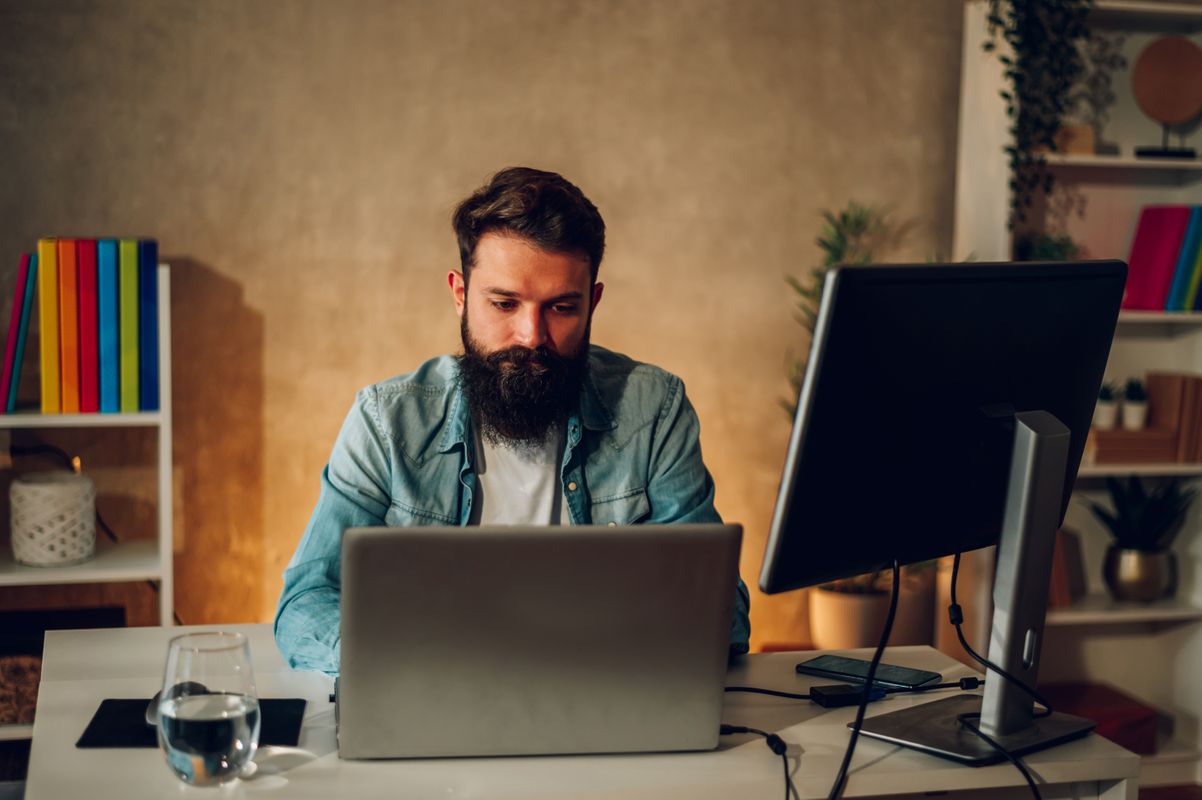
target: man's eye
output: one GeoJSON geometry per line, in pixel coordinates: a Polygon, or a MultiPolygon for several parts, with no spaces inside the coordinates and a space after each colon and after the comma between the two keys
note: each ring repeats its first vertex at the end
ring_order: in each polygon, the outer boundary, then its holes
{"type": "Polygon", "coordinates": [[[512,300],[493,300],[491,302],[493,306],[499,310],[506,311],[513,310],[516,306],[516,302],[512,300]]]}
{"type": "Polygon", "coordinates": [[[578,306],[574,304],[556,304],[553,308],[557,313],[566,314],[573,314],[577,312],[578,306]]]}

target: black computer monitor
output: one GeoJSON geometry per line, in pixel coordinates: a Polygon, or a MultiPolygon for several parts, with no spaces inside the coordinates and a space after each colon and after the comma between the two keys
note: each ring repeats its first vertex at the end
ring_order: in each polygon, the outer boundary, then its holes
{"type": "MultiPolygon", "coordinates": [[[[1116,324],[1126,275],[1123,262],[849,266],[831,270],[823,293],[760,578],[761,589],[774,593],[879,569],[897,559],[902,565],[1000,543],[991,657],[1033,686],[1036,679],[1054,534],[1067,509],[1116,324]]],[[[982,729],[1005,735],[1025,730],[1023,741],[1010,741],[1016,751],[1030,750],[1031,698],[1020,693],[990,696],[1007,682],[987,681],[982,729]]],[[[970,763],[997,758],[977,741],[968,755],[902,741],[970,763]]],[[[1051,727],[1041,718],[1034,727],[1051,727]]]]}

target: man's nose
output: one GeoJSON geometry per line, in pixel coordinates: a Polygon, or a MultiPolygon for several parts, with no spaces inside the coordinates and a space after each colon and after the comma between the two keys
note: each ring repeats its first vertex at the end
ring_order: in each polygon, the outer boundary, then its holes
{"type": "Polygon", "coordinates": [[[522,311],[517,322],[515,333],[516,344],[529,348],[534,348],[545,344],[547,340],[547,331],[544,316],[541,309],[534,308],[522,311]]]}

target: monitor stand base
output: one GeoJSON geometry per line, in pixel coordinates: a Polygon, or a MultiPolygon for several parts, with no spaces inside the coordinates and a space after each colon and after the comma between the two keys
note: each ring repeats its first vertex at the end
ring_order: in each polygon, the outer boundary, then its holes
{"type": "MultiPolygon", "coordinates": [[[[861,730],[862,735],[918,750],[973,766],[981,766],[1006,760],[1001,754],[970,729],[959,722],[957,716],[968,713],[980,714],[982,696],[975,694],[962,694],[864,719],[861,730]]],[[[1049,716],[1033,719],[1031,725],[1015,733],[991,737],[1015,756],[1044,749],[1088,734],[1096,726],[1093,721],[1067,714],[1055,712],[1049,716]]]]}

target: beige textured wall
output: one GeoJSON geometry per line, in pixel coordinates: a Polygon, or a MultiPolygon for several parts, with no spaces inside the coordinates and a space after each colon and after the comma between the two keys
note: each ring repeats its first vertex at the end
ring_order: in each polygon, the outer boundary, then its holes
{"type": "MultiPolygon", "coordinates": [[[[447,219],[454,202],[501,166],[522,163],[563,172],[592,196],[608,222],[610,248],[601,272],[608,289],[594,324],[594,340],[673,370],[684,378],[702,420],[704,453],[717,481],[719,511],[747,526],[742,575],[755,583],[788,432],[780,407],[786,351],[802,344],[783,277],[815,262],[819,212],[851,200],[890,205],[910,232],[893,257],[919,260],[950,250],[961,0],[587,0],[469,0],[382,2],[117,0],[90,2],[0,0],[0,253],[5,297],[11,290],[17,255],[40,235],[140,234],[158,237],[173,273],[178,608],[186,622],[266,620],[272,613],[280,576],[316,498],[318,474],[355,389],[457,347],[457,330],[443,276],[457,258],[447,219]]],[[[754,641],[805,638],[801,595],[766,598],[753,594],[754,641]]]]}

